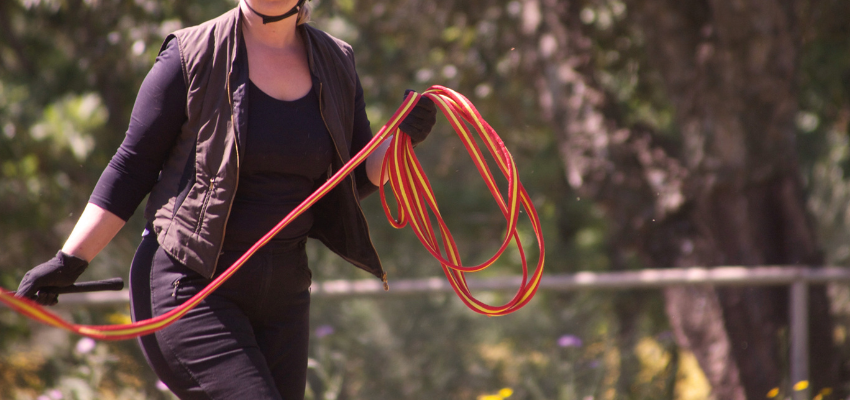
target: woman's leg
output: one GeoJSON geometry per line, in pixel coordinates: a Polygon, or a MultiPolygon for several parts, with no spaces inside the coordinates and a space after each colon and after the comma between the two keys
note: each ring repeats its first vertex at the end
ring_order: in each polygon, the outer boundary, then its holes
{"type": "MultiPolygon", "coordinates": [[[[132,321],[136,322],[153,318],[153,314],[151,302],[151,275],[153,260],[159,246],[154,236],[146,231],[143,235],[143,239],[134,257],[130,271],[130,300],[132,321]]],[[[183,398],[191,398],[206,399],[204,393],[190,375],[183,369],[172,369],[166,360],[156,335],[150,334],[138,338],[141,349],[148,363],[157,375],[167,386],[181,392],[190,392],[183,398]]]]}
{"type": "Polygon", "coordinates": [[[303,400],[305,395],[309,337],[309,318],[311,273],[307,264],[307,257],[303,242],[273,241],[259,253],[255,255],[258,268],[252,270],[251,280],[245,275],[232,277],[235,285],[251,289],[253,294],[248,302],[240,304],[250,317],[255,331],[255,336],[281,397],[286,400],[303,400]]]}
{"type": "MultiPolygon", "coordinates": [[[[226,296],[218,295],[219,290],[229,291],[226,284],[176,322],[155,334],[144,337],[140,341],[148,362],[163,382],[181,399],[282,399],[256,339],[249,319],[238,305],[226,296]]],[[[180,305],[203,288],[209,281],[178,263],[156,245],[156,239],[145,237],[134,261],[131,274],[134,316],[137,320],[148,315],[161,315],[180,305]],[[139,281],[146,268],[150,273],[148,304],[144,304],[144,289],[139,281]],[[174,282],[179,279],[181,283],[175,288],[174,282]],[[157,247],[151,256],[150,247],[157,247]]]]}
{"type": "Polygon", "coordinates": [[[282,309],[274,314],[274,319],[261,326],[256,327],[256,338],[261,351],[266,357],[266,361],[275,382],[277,388],[283,399],[288,400],[303,400],[306,386],[309,336],[309,317],[310,295],[309,290],[305,290],[294,296],[288,295],[278,301],[282,309]]]}

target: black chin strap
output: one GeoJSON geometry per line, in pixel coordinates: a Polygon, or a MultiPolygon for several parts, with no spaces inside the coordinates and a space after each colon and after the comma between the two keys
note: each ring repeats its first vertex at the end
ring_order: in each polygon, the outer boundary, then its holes
{"type": "Polygon", "coordinates": [[[291,9],[287,12],[283,14],[276,16],[270,16],[259,13],[250,6],[246,0],[245,2],[246,6],[256,15],[262,18],[263,24],[266,24],[276,22],[285,19],[298,13],[300,9],[306,0],[299,0],[299,2],[291,9]]]}

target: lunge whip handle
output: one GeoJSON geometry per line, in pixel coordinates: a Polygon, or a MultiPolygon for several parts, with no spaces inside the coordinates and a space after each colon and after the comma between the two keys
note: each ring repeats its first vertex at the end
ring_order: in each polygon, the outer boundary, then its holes
{"type": "Polygon", "coordinates": [[[47,287],[39,289],[57,294],[62,294],[88,292],[103,291],[118,291],[124,289],[124,280],[117,276],[116,278],[94,281],[79,282],[67,287],[47,287]]]}

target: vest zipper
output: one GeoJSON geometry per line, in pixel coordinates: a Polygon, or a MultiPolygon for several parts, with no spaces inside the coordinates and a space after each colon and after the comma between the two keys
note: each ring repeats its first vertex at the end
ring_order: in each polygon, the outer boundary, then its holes
{"type": "Polygon", "coordinates": [[[215,187],[215,177],[210,179],[210,184],[208,189],[205,195],[204,200],[202,207],[195,230],[195,236],[199,233],[205,216],[208,205],[214,191],[215,187]]]}
{"type": "Polygon", "coordinates": [[[230,109],[230,118],[235,137],[234,144],[236,148],[236,177],[231,197],[228,205],[228,209],[226,213],[222,230],[221,238],[218,245],[211,275],[214,276],[215,274],[223,245],[227,227],[227,223],[229,219],[239,182],[240,168],[241,160],[240,162],[239,139],[236,135],[236,124],[234,120],[234,114],[231,88],[230,81],[230,72],[229,70],[226,78],[227,96],[230,109]]]}
{"type": "MultiPolygon", "coordinates": [[[[331,132],[325,119],[322,99],[323,101],[323,83],[319,81],[319,93],[320,115],[326,128],[330,134],[331,132]]],[[[385,292],[389,290],[387,275],[386,271],[381,271],[382,274],[381,278],[385,292]]],[[[369,229],[368,221],[366,219],[361,206],[357,201],[356,205],[367,228],[367,232],[369,229]]],[[[338,159],[342,160],[341,154],[335,139],[331,133],[331,137],[338,159]]],[[[356,195],[357,191],[355,184],[354,179],[351,179],[351,187],[354,194],[356,195]]],[[[378,254],[370,238],[368,240],[374,253],[378,254]]],[[[350,262],[354,261],[342,256],[340,256],[350,262]]]]}

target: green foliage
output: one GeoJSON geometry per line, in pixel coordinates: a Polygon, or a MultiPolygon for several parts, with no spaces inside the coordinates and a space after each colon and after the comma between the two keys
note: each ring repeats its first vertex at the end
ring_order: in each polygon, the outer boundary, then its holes
{"type": "MultiPolygon", "coordinates": [[[[515,397],[548,399],[567,386],[584,397],[604,390],[603,379],[610,372],[605,365],[606,350],[610,350],[611,344],[607,336],[606,317],[592,307],[594,301],[584,301],[580,311],[573,305],[568,316],[560,315],[566,311],[541,307],[547,300],[535,301],[526,311],[496,318],[485,318],[471,313],[449,293],[422,299],[391,299],[328,301],[314,302],[315,333],[311,354],[316,372],[311,378],[311,389],[317,398],[427,398],[468,399],[507,387],[513,389],[515,397]],[[572,341],[559,346],[559,339],[569,334],[572,341]]],[[[486,293],[481,296],[497,302],[506,300],[502,296],[486,293]]]]}
{"type": "MultiPolygon", "coordinates": [[[[674,347],[657,292],[610,293],[540,293],[526,308],[507,317],[487,318],[471,312],[452,294],[339,300],[314,299],[308,399],[401,398],[473,399],[511,388],[511,399],[654,398],[671,398],[675,387],[682,399],[688,380],[689,358],[674,347]]],[[[235,4],[232,0],[183,1],[139,0],[87,1],[0,1],[0,286],[13,288],[24,271],[54,254],[83,207],[99,175],[123,137],[136,92],[167,32],[215,17],[235,4]]],[[[575,194],[566,183],[556,132],[542,113],[537,85],[543,74],[569,71],[535,71],[534,57],[543,57],[551,39],[536,34],[540,19],[529,2],[492,0],[456,1],[313,0],[315,25],[353,44],[374,131],[400,104],[405,88],[422,91],[437,83],[467,95],[507,144],[542,220],[547,246],[546,273],[610,270],[614,264],[627,269],[641,268],[639,260],[622,249],[610,250],[611,211],[575,194]]],[[[831,261],[846,263],[848,179],[847,118],[850,62],[843,1],[836,0],[808,9],[801,81],[800,141],[812,195],[811,208],[820,222],[831,261]]],[[[133,342],[99,343],[88,353],[75,350],[79,339],[31,325],[5,308],[0,313],[0,398],[32,398],[58,389],[67,398],[166,398],[133,342]],[[35,346],[45,336],[60,344],[47,348],[35,346]]],[[[581,28],[591,39],[595,64],[587,73],[618,101],[613,112],[624,126],[645,125],[678,141],[670,104],[644,49],[641,31],[628,21],[628,8],[619,0],[576,1],[581,28]]],[[[487,260],[504,236],[504,220],[448,124],[440,117],[431,138],[416,150],[434,186],[441,209],[467,264],[487,260]]],[[[397,231],[387,225],[377,194],[363,202],[375,243],[392,283],[394,279],[439,276],[443,273],[409,230],[397,231]]],[[[143,221],[137,215],[93,264],[86,277],[125,276],[143,221]]],[[[308,249],[315,280],[370,278],[312,242],[308,249]]],[[[108,323],[117,310],[92,309],[68,314],[80,323],[108,323]]],[[[511,249],[495,268],[477,276],[517,274],[520,267],[516,250],[511,249]]],[[[537,257],[527,221],[519,227],[533,266],[537,257]]],[[[489,303],[504,303],[509,293],[475,293],[489,303]]]]}
{"type": "MultiPolygon", "coordinates": [[[[140,349],[135,341],[113,342],[98,342],[88,338],[72,337],[59,330],[34,326],[29,335],[24,335],[23,318],[6,309],[1,309],[0,316],[4,329],[2,339],[9,339],[6,327],[17,327],[14,331],[15,339],[3,343],[4,352],[0,357],[0,399],[33,399],[37,398],[86,400],[103,399],[170,399],[171,395],[158,388],[156,378],[144,362],[140,349]]],[[[64,307],[58,310],[60,314],[78,323],[93,324],[124,323],[130,320],[123,309],[102,308],[94,311],[82,310],[70,314],[64,307]]]]}

